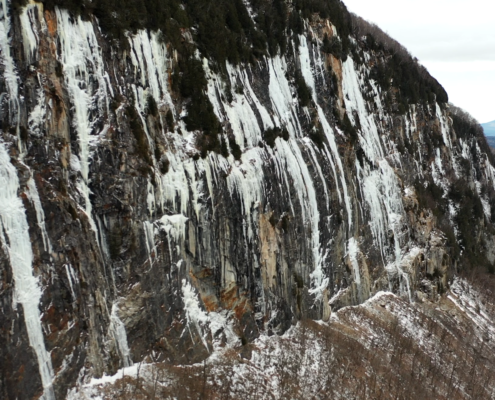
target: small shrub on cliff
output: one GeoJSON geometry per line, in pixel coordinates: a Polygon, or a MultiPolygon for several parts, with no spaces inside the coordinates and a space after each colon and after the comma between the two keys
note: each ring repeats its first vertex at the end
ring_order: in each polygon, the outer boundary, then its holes
{"type": "Polygon", "coordinates": [[[192,97],[187,106],[187,114],[184,118],[188,131],[201,130],[206,135],[221,133],[221,126],[215,114],[210,101],[204,94],[199,94],[196,96],[192,97]]]}
{"type": "Polygon", "coordinates": [[[349,34],[350,34],[352,27],[351,17],[344,3],[338,0],[293,0],[292,4],[296,10],[300,12],[303,18],[310,19],[313,14],[317,14],[324,19],[328,18],[337,29],[341,42],[342,49],[340,58],[345,61],[349,52],[350,46],[349,34]]]}
{"type": "Polygon", "coordinates": [[[227,158],[228,157],[230,153],[229,152],[228,146],[224,136],[225,135],[221,135],[220,142],[220,153],[223,157],[227,158]]]}
{"type": "Polygon", "coordinates": [[[160,170],[160,171],[164,176],[169,170],[170,162],[166,156],[161,159],[159,164],[160,170]]]}
{"type": "Polygon", "coordinates": [[[337,37],[333,37],[329,39],[327,34],[325,34],[322,45],[321,50],[327,54],[331,54],[337,58],[342,58],[342,42],[337,37]]]}
{"type": "Polygon", "coordinates": [[[321,126],[317,126],[310,130],[308,135],[311,140],[315,143],[318,148],[322,149],[325,141],[325,134],[321,126]]]}
{"type": "Polygon", "coordinates": [[[10,4],[11,8],[14,12],[19,13],[22,8],[26,6],[29,2],[29,0],[11,0],[10,4]]]}
{"type": "Polygon", "coordinates": [[[233,135],[229,135],[228,138],[228,139],[232,154],[236,160],[240,160],[242,155],[242,152],[240,146],[236,143],[235,138],[233,135]]]}
{"type": "Polygon", "coordinates": [[[219,142],[218,134],[214,133],[209,134],[201,133],[196,137],[196,146],[200,153],[201,158],[206,158],[208,151],[212,151],[217,153],[221,152],[220,140],[219,142]]]}
{"type": "Polygon", "coordinates": [[[174,129],[174,118],[171,110],[169,109],[166,114],[165,118],[167,125],[169,131],[173,131],[174,129]]]}
{"type": "Polygon", "coordinates": [[[297,11],[292,11],[290,14],[288,23],[288,27],[296,37],[297,39],[297,35],[301,35],[303,33],[304,29],[304,22],[300,15],[297,11]]]}
{"type": "Polygon", "coordinates": [[[425,186],[422,180],[417,179],[414,183],[415,190],[417,195],[419,206],[420,208],[432,210],[432,211],[436,217],[440,218],[445,215],[447,208],[447,202],[443,196],[443,192],[442,188],[437,185],[431,180],[427,181],[427,185],[425,186]]]}
{"type": "Polygon", "coordinates": [[[341,128],[345,134],[348,138],[351,144],[354,145],[358,140],[358,134],[356,129],[350,120],[347,114],[348,113],[344,113],[344,116],[340,124],[341,128]]]}
{"type": "Polygon", "coordinates": [[[300,71],[296,70],[294,75],[296,88],[300,104],[302,107],[306,107],[310,105],[312,98],[312,92],[311,88],[307,85],[305,80],[300,71]]]}
{"type": "Polygon", "coordinates": [[[464,110],[451,104],[449,105],[451,121],[454,129],[457,136],[466,140],[472,138],[476,137],[483,134],[483,129],[475,119],[468,113],[464,110]]]}
{"type": "Polygon", "coordinates": [[[261,30],[265,37],[267,47],[270,55],[274,56],[279,53],[284,55],[287,45],[287,37],[286,32],[288,16],[288,11],[287,6],[284,0],[275,0],[269,3],[263,0],[252,0],[251,3],[253,8],[258,11],[256,18],[257,27],[261,30]]]}
{"type": "Polygon", "coordinates": [[[158,114],[158,107],[154,98],[151,94],[147,96],[147,104],[146,109],[149,114],[153,116],[157,116],[158,114]]]}
{"type": "Polygon", "coordinates": [[[459,209],[456,216],[456,222],[458,226],[460,235],[469,251],[474,250],[474,245],[473,241],[476,240],[473,229],[477,226],[479,221],[483,218],[484,214],[480,198],[469,186],[468,182],[462,179],[460,179],[453,183],[449,192],[449,196],[455,203],[459,205],[459,209]]]}
{"type": "MultiPolygon", "coordinates": [[[[207,83],[202,65],[202,63],[191,55],[186,59],[179,61],[179,66],[174,72],[172,85],[175,90],[179,90],[184,99],[189,99],[186,104],[187,114],[183,119],[188,130],[193,131],[199,130],[203,133],[198,137],[197,144],[200,151],[203,157],[206,155],[205,151],[213,150],[219,152],[220,148],[217,136],[222,130],[221,124],[215,114],[211,103],[205,92],[207,83]]],[[[169,129],[173,122],[173,118],[170,109],[166,116],[169,129]]]]}
{"type": "Polygon", "coordinates": [[[286,128],[282,129],[278,127],[274,127],[274,128],[267,129],[263,134],[263,139],[272,149],[275,145],[275,142],[276,138],[280,137],[287,141],[289,138],[289,134],[286,128]]]}

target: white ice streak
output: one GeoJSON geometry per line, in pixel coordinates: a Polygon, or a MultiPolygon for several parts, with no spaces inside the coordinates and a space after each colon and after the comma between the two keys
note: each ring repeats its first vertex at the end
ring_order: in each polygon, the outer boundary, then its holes
{"type": "Polygon", "coordinates": [[[272,105],[275,112],[274,118],[275,120],[275,125],[279,127],[286,127],[291,138],[296,138],[300,136],[302,131],[296,112],[295,107],[297,103],[292,94],[289,83],[286,77],[286,61],[278,56],[274,57],[274,58],[267,60],[270,75],[269,86],[269,92],[272,105]]]}
{"type": "Polygon", "coordinates": [[[81,165],[80,160],[78,156],[72,153],[70,156],[69,164],[71,169],[75,172],[80,172],[81,170],[81,165]]]}
{"type": "Polygon", "coordinates": [[[213,340],[213,352],[211,356],[215,358],[217,352],[221,351],[221,349],[225,347],[218,332],[221,332],[225,339],[225,343],[227,347],[231,347],[237,345],[239,340],[230,321],[233,312],[228,310],[223,310],[207,312],[202,309],[199,302],[198,296],[194,288],[190,283],[183,279],[182,282],[182,300],[184,304],[184,308],[189,331],[191,334],[191,339],[193,339],[191,328],[193,325],[201,339],[203,344],[208,351],[212,350],[208,346],[207,337],[209,331],[213,340]]]}
{"type": "MultiPolygon", "coordinates": [[[[449,129],[448,125],[447,118],[443,112],[437,102],[436,105],[436,116],[439,122],[442,136],[444,143],[447,147],[450,153],[451,151],[452,153],[452,144],[451,139],[449,133],[449,129]]],[[[452,161],[453,161],[455,166],[455,161],[452,157],[452,161]]]]}
{"type": "Polygon", "coordinates": [[[166,215],[162,216],[159,221],[160,225],[160,229],[166,232],[169,239],[169,245],[171,239],[176,243],[177,247],[178,254],[185,238],[186,225],[188,218],[181,214],[176,214],[174,215],[166,215]]]}
{"type": "Polygon", "coordinates": [[[263,165],[266,161],[267,154],[257,146],[262,139],[263,130],[274,125],[267,111],[260,103],[251,87],[246,71],[242,71],[227,65],[231,86],[243,85],[244,94],[233,91],[232,96],[232,102],[228,103],[224,102],[219,95],[224,92],[220,84],[221,78],[211,72],[206,61],[203,62],[208,81],[207,94],[214,108],[215,113],[222,122],[229,122],[232,128],[236,142],[243,151],[241,155],[241,163],[235,162],[232,156],[227,160],[222,161],[217,158],[217,165],[224,170],[230,170],[227,179],[227,186],[232,197],[237,195],[241,202],[242,212],[246,218],[247,224],[244,228],[247,239],[253,240],[256,229],[256,222],[252,217],[252,208],[260,204],[265,194],[263,165]],[[259,126],[256,116],[255,110],[260,114],[263,126],[259,126]]]}
{"type": "Polygon", "coordinates": [[[56,12],[60,47],[60,61],[63,65],[64,76],[73,107],[74,119],[74,124],[78,137],[82,180],[78,180],[78,188],[85,199],[85,211],[96,236],[97,228],[92,215],[92,208],[89,197],[90,193],[89,186],[90,147],[91,137],[99,112],[108,106],[108,101],[104,70],[104,64],[93,26],[90,21],[83,21],[80,17],[72,18],[67,11],[56,8],[56,12]]]}
{"type": "MultiPolygon", "coordinates": [[[[299,51],[300,64],[301,68],[301,73],[310,89],[311,87],[313,99],[317,109],[320,122],[330,147],[331,155],[329,154],[325,144],[325,148],[327,155],[327,159],[331,166],[334,176],[336,188],[339,196],[339,200],[342,201],[342,199],[339,187],[339,180],[337,176],[336,163],[340,177],[340,182],[344,195],[344,205],[345,203],[348,219],[348,229],[351,229],[353,221],[352,216],[352,210],[350,198],[348,194],[347,185],[345,178],[344,169],[339,154],[334,132],[327,120],[323,111],[318,102],[314,77],[306,37],[301,35],[299,38],[300,42],[299,51]]],[[[326,182],[322,183],[326,186],[326,182]]]]}
{"type": "Polygon", "coordinates": [[[114,339],[123,365],[123,367],[130,367],[133,363],[128,345],[127,336],[125,326],[118,316],[118,305],[119,304],[115,303],[112,305],[112,309],[110,317],[110,321],[109,332],[114,339]]]}
{"type": "Polygon", "coordinates": [[[381,252],[385,262],[385,267],[390,277],[398,276],[400,284],[400,293],[410,296],[409,277],[401,267],[402,253],[400,240],[403,234],[402,229],[404,216],[404,212],[401,192],[395,171],[391,168],[387,161],[384,159],[378,162],[377,169],[372,169],[366,164],[363,170],[356,160],[356,168],[359,180],[361,185],[364,198],[368,206],[369,214],[369,223],[373,237],[381,252]],[[388,235],[389,229],[393,234],[393,248],[389,249],[389,239],[388,235]],[[388,259],[387,254],[392,253],[392,260],[388,259]]]}
{"type": "Polygon", "coordinates": [[[275,120],[280,124],[288,129],[290,136],[288,141],[277,139],[278,157],[282,163],[284,173],[288,171],[301,204],[303,223],[310,229],[311,246],[314,264],[313,271],[310,275],[312,282],[311,293],[315,294],[316,300],[322,300],[324,291],[328,285],[329,279],[323,272],[319,225],[320,217],[316,196],[316,192],[307,166],[296,139],[302,136],[302,131],[297,116],[289,85],[285,75],[285,63],[279,56],[268,61],[270,75],[269,90],[270,97],[273,108],[276,113],[275,120]]]}
{"type": "Polygon", "coordinates": [[[209,81],[207,93],[217,115],[221,121],[227,121],[231,124],[236,141],[243,151],[240,164],[231,159],[220,162],[217,157],[217,167],[228,171],[227,184],[231,196],[237,194],[241,202],[242,211],[246,218],[245,233],[249,240],[253,240],[257,222],[252,214],[253,208],[260,204],[265,194],[263,165],[272,157],[280,179],[284,181],[289,190],[289,180],[296,191],[303,213],[302,217],[305,225],[310,232],[310,237],[314,262],[314,270],[312,274],[313,289],[319,300],[328,282],[322,271],[319,237],[319,215],[315,191],[309,171],[296,139],[302,136],[296,110],[297,103],[292,97],[290,86],[285,76],[285,61],[279,57],[267,60],[270,75],[269,92],[272,107],[275,113],[271,116],[257,98],[251,86],[246,72],[227,66],[232,87],[243,86],[244,93],[233,93],[231,104],[222,100],[223,86],[218,82],[222,80],[211,72],[206,61],[202,63],[209,81]],[[276,154],[269,149],[260,149],[257,145],[262,138],[262,131],[275,126],[288,129],[290,140],[276,139],[276,154]],[[256,114],[260,115],[262,127],[258,122],[256,114]]]}
{"type": "Polygon", "coordinates": [[[44,91],[42,87],[37,89],[37,103],[31,111],[29,115],[28,120],[29,131],[31,135],[38,137],[42,137],[42,129],[46,119],[46,105],[44,91]]]}
{"type": "Polygon", "coordinates": [[[209,349],[206,339],[207,332],[206,331],[206,327],[209,321],[209,318],[207,313],[201,309],[199,302],[198,297],[190,283],[183,279],[181,288],[182,294],[182,300],[184,304],[184,310],[185,310],[188,327],[191,334],[191,339],[193,338],[191,330],[191,324],[196,328],[197,332],[201,338],[203,344],[208,351],[209,349]]]}
{"type": "Polygon", "coordinates": [[[372,161],[384,158],[384,152],[378,130],[375,121],[375,116],[367,112],[366,104],[361,92],[361,88],[365,86],[361,84],[351,56],[343,64],[343,80],[342,84],[343,94],[346,109],[349,120],[356,126],[356,122],[352,111],[355,111],[359,117],[359,121],[361,125],[361,132],[358,133],[361,146],[368,159],[372,161]]]}
{"type": "Polygon", "coordinates": [[[293,185],[296,190],[302,211],[302,217],[305,227],[310,230],[310,244],[312,252],[314,265],[310,277],[312,281],[312,286],[309,293],[315,294],[316,300],[322,300],[324,291],[328,287],[329,278],[324,275],[321,250],[319,224],[320,218],[318,207],[316,194],[310,174],[299,147],[295,140],[290,140],[286,142],[282,140],[278,142],[277,148],[279,152],[278,156],[284,164],[283,165],[293,180],[293,185]]]}
{"type": "Polygon", "coordinates": [[[131,61],[135,68],[135,74],[140,81],[143,88],[149,87],[152,97],[159,103],[166,103],[173,111],[174,107],[168,89],[168,83],[169,71],[171,67],[168,57],[166,46],[159,38],[159,32],[151,32],[149,33],[145,30],[139,30],[136,34],[129,37],[131,48],[131,61]]]}
{"type": "Polygon", "coordinates": [[[212,163],[215,158],[213,155],[209,155],[207,160],[202,159],[195,161],[188,155],[181,151],[175,152],[168,152],[167,155],[169,162],[169,170],[166,174],[156,177],[157,185],[155,189],[156,207],[163,212],[177,214],[189,215],[191,205],[198,219],[199,219],[204,202],[209,198],[213,198],[212,163]]]}
{"type": "Polygon", "coordinates": [[[249,241],[254,239],[256,222],[252,216],[253,208],[261,203],[265,190],[263,182],[264,173],[263,172],[263,158],[264,152],[256,146],[242,154],[241,158],[242,162],[238,165],[233,164],[229,175],[227,177],[227,184],[229,191],[232,197],[236,192],[241,202],[242,213],[246,217],[247,223],[247,230],[246,234],[249,241]]]}
{"type": "Polygon", "coordinates": [[[19,108],[19,95],[18,91],[19,87],[18,78],[10,46],[11,44],[11,40],[9,36],[11,28],[11,24],[9,10],[9,2],[6,0],[0,0],[0,61],[4,67],[3,75],[7,89],[9,102],[9,112],[12,123],[16,125],[19,123],[18,118],[17,111],[19,108]]]}
{"type": "Polygon", "coordinates": [[[21,31],[23,40],[22,43],[27,63],[30,64],[34,61],[39,41],[39,36],[36,22],[39,21],[42,25],[44,22],[44,18],[36,15],[35,13],[40,13],[37,3],[30,3],[23,8],[19,15],[21,26],[21,31]]]}
{"type": "Polygon", "coordinates": [[[328,212],[330,209],[330,201],[329,192],[321,166],[318,160],[314,146],[313,142],[308,138],[303,138],[304,141],[309,152],[311,156],[311,161],[313,166],[317,171],[321,181],[323,183],[323,187],[325,194],[325,198],[328,212]]]}
{"type": "Polygon", "coordinates": [[[244,93],[240,93],[236,90],[232,91],[232,100],[230,103],[222,102],[218,95],[219,93],[223,93],[222,78],[211,72],[208,64],[205,58],[203,65],[208,80],[207,93],[209,98],[214,107],[214,111],[222,122],[228,122],[231,126],[236,142],[242,149],[254,147],[262,140],[262,130],[269,126],[272,126],[268,113],[260,104],[251,88],[246,71],[242,71],[227,64],[227,69],[231,86],[236,89],[240,84],[243,88],[244,93]],[[262,117],[264,121],[264,126],[260,128],[254,111],[256,108],[262,113],[262,117]]]}
{"type": "Polygon", "coordinates": [[[348,241],[347,250],[350,261],[353,268],[354,278],[354,280],[359,288],[361,284],[361,279],[359,265],[358,260],[359,246],[355,238],[350,238],[348,241]]]}
{"type": "Polygon", "coordinates": [[[65,268],[67,277],[69,284],[72,296],[74,301],[77,299],[76,294],[74,288],[75,285],[79,283],[79,282],[78,278],[73,269],[71,264],[65,264],[65,268]]]}
{"type": "MultiPolygon", "coordinates": [[[[492,165],[487,159],[484,164],[484,171],[487,182],[493,186],[494,188],[495,186],[495,169],[492,165]]],[[[483,200],[484,200],[483,207],[484,205],[485,214],[490,221],[491,215],[491,208],[485,206],[485,202],[486,204],[487,202],[486,196],[483,200]]]]}
{"type": "Polygon", "coordinates": [[[27,181],[28,192],[26,192],[27,195],[32,204],[34,205],[36,213],[38,227],[39,227],[41,231],[44,248],[46,252],[51,253],[52,251],[51,243],[45,227],[45,216],[34,179],[32,177],[27,181]]]}
{"type": "Polygon", "coordinates": [[[368,207],[369,215],[369,223],[375,242],[378,246],[384,258],[384,263],[390,279],[396,276],[399,278],[400,292],[410,297],[409,276],[401,267],[402,252],[400,240],[403,234],[402,229],[405,213],[403,207],[401,189],[395,172],[385,157],[386,152],[383,147],[373,115],[368,113],[360,88],[362,87],[351,56],[343,64],[343,87],[345,106],[351,123],[356,124],[353,112],[358,115],[361,127],[358,138],[366,156],[372,162],[373,168],[367,163],[362,167],[356,159],[356,170],[362,193],[368,207]],[[389,230],[393,232],[394,247],[389,250],[388,235],[389,230]],[[392,259],[388,259],[387,253],[392,254],[392,259]]]}
{"type": "Polygon", "coordinates": [[[54,376],[50,354],[46,350],[40,317],[39,305],[42,292],[38,280],[33,273],[33,255],[29,233],[29,228],[22,200],[17,196],[20,188],[16,170],[10,162],[10,157],[3,143],[0,143],[0,196],[0,238],[3,246],[7,251],[10,261],[15,286],[14,305],[21,303],[30,345],[36,354],[44,392],[43,396],[44,400],[54,400],[53,382],[54,376]]]}
{"type": "Polygon", "coordinates": [[[148,221],[144,221],[143,224],[143,229],[145,236],[145,243],[147,250],[150,267],[152,266],[152,257],[155,250],[155,246],[154,237],[155,236],[154,227],[153,223],[152,223],[148,221]]]}

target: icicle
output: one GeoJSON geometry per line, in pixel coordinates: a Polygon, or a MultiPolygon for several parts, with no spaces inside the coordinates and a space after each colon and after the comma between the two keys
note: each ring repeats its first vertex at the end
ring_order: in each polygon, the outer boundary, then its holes
{"type": "Polygon", "coordinates": [[[285,75],[286,68],[284,60],[277,56],[268,60],[269,73],[270,73],[269,89],[270,99],[273,107],[276,112],[274,117],[276,125],[280,127],[285,125],[291,138],[296,138],[301,135],[302,130],[294,109],[295,103],[293,99],[290,87],[285,75]]]}
{"type": "Polygon", "coordinates": [[[262,139],[262,131],[266,126],[260,127],[258,123],[254,109],[258,106],[258,110],[263,110],[265,111],[262,115],[268,126],[272,126],[269,116],[259,102],[251,88],[247,77],[244,72],[227,64],[227,69],[232,87],[236,87],[240,81],[243,86],[244,93],[232,92],[232,99],[231,103],[225,102],[218,98],[218,94],[223,92],[221,85],[222,78],[212,73],[205,58],[203,65],[208,80],[207,93],[210,100],[214,107],[215,112],[221,121],[227,121],[230,123],[236,142],[243,151],[246,148],[255,147],[262,139]]]}
{"type": "Polygon", "coordinates": [[[386,160],[381,160],[378,162],[379,170],[371,170],[367,164],[364,170],[360,167],[358,160],[356,163],[357,175],[362,187],[362,191],[369,210],[369,224],[376,244],[378,245],[383,257],[386,258],[388,237],[389,228],[394,234],[394,260],[390,262],[384,261],[386,269],[390,277],[398,276],[400,281],[401,289],[404,281],[407,291],[402,289],[400,293],[406,293],[410,297],[409,277],[401,268],[402,253],[400,243],[400,239],[402,235],[401,229],[403,224],[404,212],[402,201],[402,196],[395,173],[386,160]]]}
{"type": "Polygon", "coordinates": [[[10,162],[10,157],[3,143],[0,143],[0,194],[0,218],[1,222],[0,237],[3,246],[7,249],[15,285],[14,304],[21,303],[30,345],[36,354],[44,392],[43,396],[45,400],[51,400],[55,399],[53,388],[54,374],[50,355],[46,350],[40,317],[39,305],[42,292],[38,280],[33,274],[32,262],[33,256],[29,234],[29,228],[23,204],[17,194],[19,190],[19,183],[16,170],[10,162]]]}

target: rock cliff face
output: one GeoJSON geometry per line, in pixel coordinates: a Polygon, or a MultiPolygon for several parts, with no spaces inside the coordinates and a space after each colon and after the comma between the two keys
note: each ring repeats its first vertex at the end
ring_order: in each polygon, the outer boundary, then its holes
{"type": "MultiPolygon", "coordinates": [[[[415,75],[387,74],[395,57],[390,50],[354,30],[344,36],[331,22],[314,14],[302,21],[301,33],[287,34],[287,49],[273,56],[261,55],[250,63],[218,63],[197,49],[189,59],[178,53],[161,32],[143,29],[128,33],[118,42],[110,38],[93,15],[83,17],[35,2],[15,8],[6,0],[0,1],[0,266],[1,276],[0,351],[1,367],[0,393],[3,398],[62,399],[78,380],[99,376],[143,360],[187,364],[201,361],[218,348],[251,342],[261,334],[282,334],[300,319],[329,320],[331,313],[345,306],[361,304],[379,291],[391,291],[407,302],[434,301],[448,289],[456,272],[478,264],[490,267],[495,259],[493,226],[495,171],[482,133],[468,117],[447,104],[443,89],[413,61],[408,61],[415,75]],[[405,101],[409,87],[425,88],[423,81],[431,84],[431,90],[405,101]],[[206,79],[187,93],[188,80],[206,79]],[[193,72],[186,76],[182,66],[188,64],[193,72]]],[[[182,30],[181,41],[195,49],[195,28],[182,30]]],[[[252,19],[257,11],[246,2],[252,19]]]]}

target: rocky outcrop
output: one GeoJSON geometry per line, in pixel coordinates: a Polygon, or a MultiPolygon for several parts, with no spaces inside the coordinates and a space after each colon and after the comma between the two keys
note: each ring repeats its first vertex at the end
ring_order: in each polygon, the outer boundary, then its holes
{"type": "Polygon", "coordinates": [[[240,349],[230,349],[216,354],[204,363],[177,367],[164,363],[140,364],[120,371],[113,376],[95,379],[72,393],[71,399],[98,398],[102,393],[111,398],[144,397],[170,398],[174,397],[205,398],[304,399],[310,397],[318,399],[378,398],[389,399],[400,398],[409,399],[424,398],[447,399],[492,399],[494,392],[494,375],[493,278],[485,275],[482,284],[474,286],[464,279],[456,278],[446,296],[432,302],[425,298],[412,303],[391,293],[380,292],[358,306],[345,307],[333,313],[328,322],[307,320],[302,321],[281,336],[262,336],[240,349]]]}
{"type": "MultiPolygon", "coordinates": [[[[245,344],[264,334],[283,334],[299,319],[329,320],[332,310],[362,303],[383,289],[412,302],[422,297],[434,300],[447,289],[457,268],[475,261],[474,255],[493,242],[494,169],[480,136],[463,129],[446,102],[434,93],[406,106],[400,96],[407,90],[394,76],[382,84],[378,68],[392,58],[385,47],[375,48],[362,38],[349,36],[348,55],[328,53],[329,39],[345,41],[331,21],[314,16],[304,21],[303,34],[290,36],[285,54],[261,56],[250,64],[219,64],[196,50],[188,68],[199,68],[206,82],[189,98],[180,91],[186,76],[178,69],[184,59],[159,32],[146,30],[129,31],[120,43],[110,39],[93,15],[84,19],[59,8],[48,9],[33,1],[14,13],[5,0],[0,6],[0,96],[1,106],[0,181],[4,194],[0,194],[1,240],[0,255],[2,312],[0,318],[1,395],[6,398],[63,398],[79,377],[97,377],[142,360],[187,364],[202,361],[219,346],[245,344]],[[459,186],[475,205],[471,211],[456,194],[459,186]],[[192,129],[196,97],[199,104],[200,127],[192,129]]],[[[190,31],[182,31],[182,41],[195,43],[190,31]]]]}

